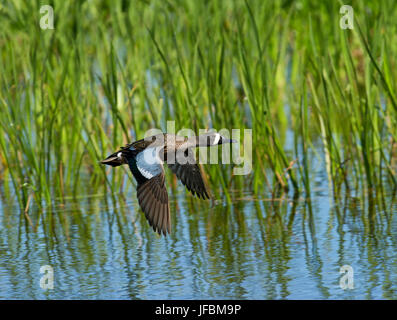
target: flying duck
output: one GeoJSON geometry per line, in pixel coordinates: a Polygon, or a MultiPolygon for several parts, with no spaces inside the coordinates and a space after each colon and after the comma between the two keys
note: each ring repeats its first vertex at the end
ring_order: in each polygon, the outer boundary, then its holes
{"type": "Polygon", "coordinates": [[[169,206],[168,195],[165,184],[165,178],[163,164],[165,161],[171,170],[176,175],[192,194],[204,199],[210,199],[209,193],[203,179],[199,165],[196,163],[192,148],[199,147],[208,147],[228,143],[237,142],[226,138],[217,133],[210,132],[199,136],[191,137],[184,137],[163,133],[142,139],[128,144],[106,158],[100,163],[116,167],[127,163],[137,183],[137,196],[139,204],[153,230],[161,235],[171,233],[171,220],[169,206]]]}

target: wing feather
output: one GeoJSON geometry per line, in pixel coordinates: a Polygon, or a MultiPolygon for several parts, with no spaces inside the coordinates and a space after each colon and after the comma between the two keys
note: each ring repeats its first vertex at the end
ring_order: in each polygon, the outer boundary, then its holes
{"type": "Polygon", "coordinates": [[[191,156],[186,164],[179,164],[177,161],[173,164],[168,164],[168,166],[171,170],[181,181],[192,194],[202,198],[203,199],[210,199],[209,193],[203,178],[201,170],[199,166],[191,156]]]}
{"type": "Polygon", "coordinates": [[[144,212],[149,223],[156,232],[165,234],[171,233],[170,219],[170,213],[168,199],[168,194],[165,185],[164,171],[159,174],[139,185],[138,184],[137,193],[138,201],[141,208],[144,212]]]}

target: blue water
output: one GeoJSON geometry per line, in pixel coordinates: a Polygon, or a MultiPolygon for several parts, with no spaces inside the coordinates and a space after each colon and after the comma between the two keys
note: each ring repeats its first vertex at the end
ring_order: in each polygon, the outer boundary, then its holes
{"type": "Polygon", "coordinates": [[[113,201],[109,195],[91,195],[78,200],[66,200],[64,205],[42,211],[32,210],[29,214],[32,221],[32,227],[19,208],[9,204],[3,196],[0,201],[0,299],[397,299],[397,204],[392,196],[387,197],[384,209],[375,204],[374,217],[370,212],[368,199],[349,196],[335,204],[330,194],[325,173],[319,171],[314,182],[314,188],[310,203],[302,196],[295,200],[288,194],[272,201],[269,197],[255,197],[249,193],[232,192],[232,206],[221,200],[210,203],[192,197],[180,186],[170,197],[173,233],[169,238],[160,237],[151,230],[139,209],[133,188],[126,194],[126,201],[119,195],[113,201]],[[40,268],[49,264],[54,270],[54,288],[45,290],[40,285],[40,268]],[[353,289],[341,289],[340,267],[344,265],[351,265],[353,272],[353,289]]]}

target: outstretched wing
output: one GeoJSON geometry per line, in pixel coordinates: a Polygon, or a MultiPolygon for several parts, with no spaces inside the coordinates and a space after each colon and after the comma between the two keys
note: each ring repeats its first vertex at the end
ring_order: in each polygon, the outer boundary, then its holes
{"type": "Polygon", "coordinates": [[[187,164],[181,164],[176,161],[172,164],[166,163],[171,170],[181,181],[193,195],[197,195],[199,198],[206,199],[210,199],[209,193],[206,186],[202,176],[202,173],[199,166],[196,162],[192,154],[189,154],[187,164]]]}
{"type": "Polygon", "coordinates": [[[153,228],[154,231],[165,234],[171,233],[171,220],[168,200],[168,196],[164,181],[164,172],[150,179],[143,183],[138,185],[137,190],[137,195],[139,204],[144,213],[149,223],[153,228]]]}
{"type": "Polygon", "coordinates": [[[156,151],[154,148],[148,148],[141,152],[133,159],[129,163],[131,170],[138,183],[137,190],[137,195],[139,204],[145,215],[149,223],[156,232],[165,234],[171,233],[171,222],[167,191],[165,185],[165,179],[163,166],[161,162],[155,157],[156,151]]]}

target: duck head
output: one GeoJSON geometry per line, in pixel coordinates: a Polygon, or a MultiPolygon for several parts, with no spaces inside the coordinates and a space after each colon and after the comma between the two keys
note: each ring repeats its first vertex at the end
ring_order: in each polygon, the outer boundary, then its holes
{"type": "Polygon", "coordinates": [[[200,147],[209,147],[224,144],[231,143],[235,143],[238,141],[231,139],[229,139],[215,132],[210,132],[212,133],[207,133],[196,137],[197,141],[196,140],[196,145],[200,147]]]}

